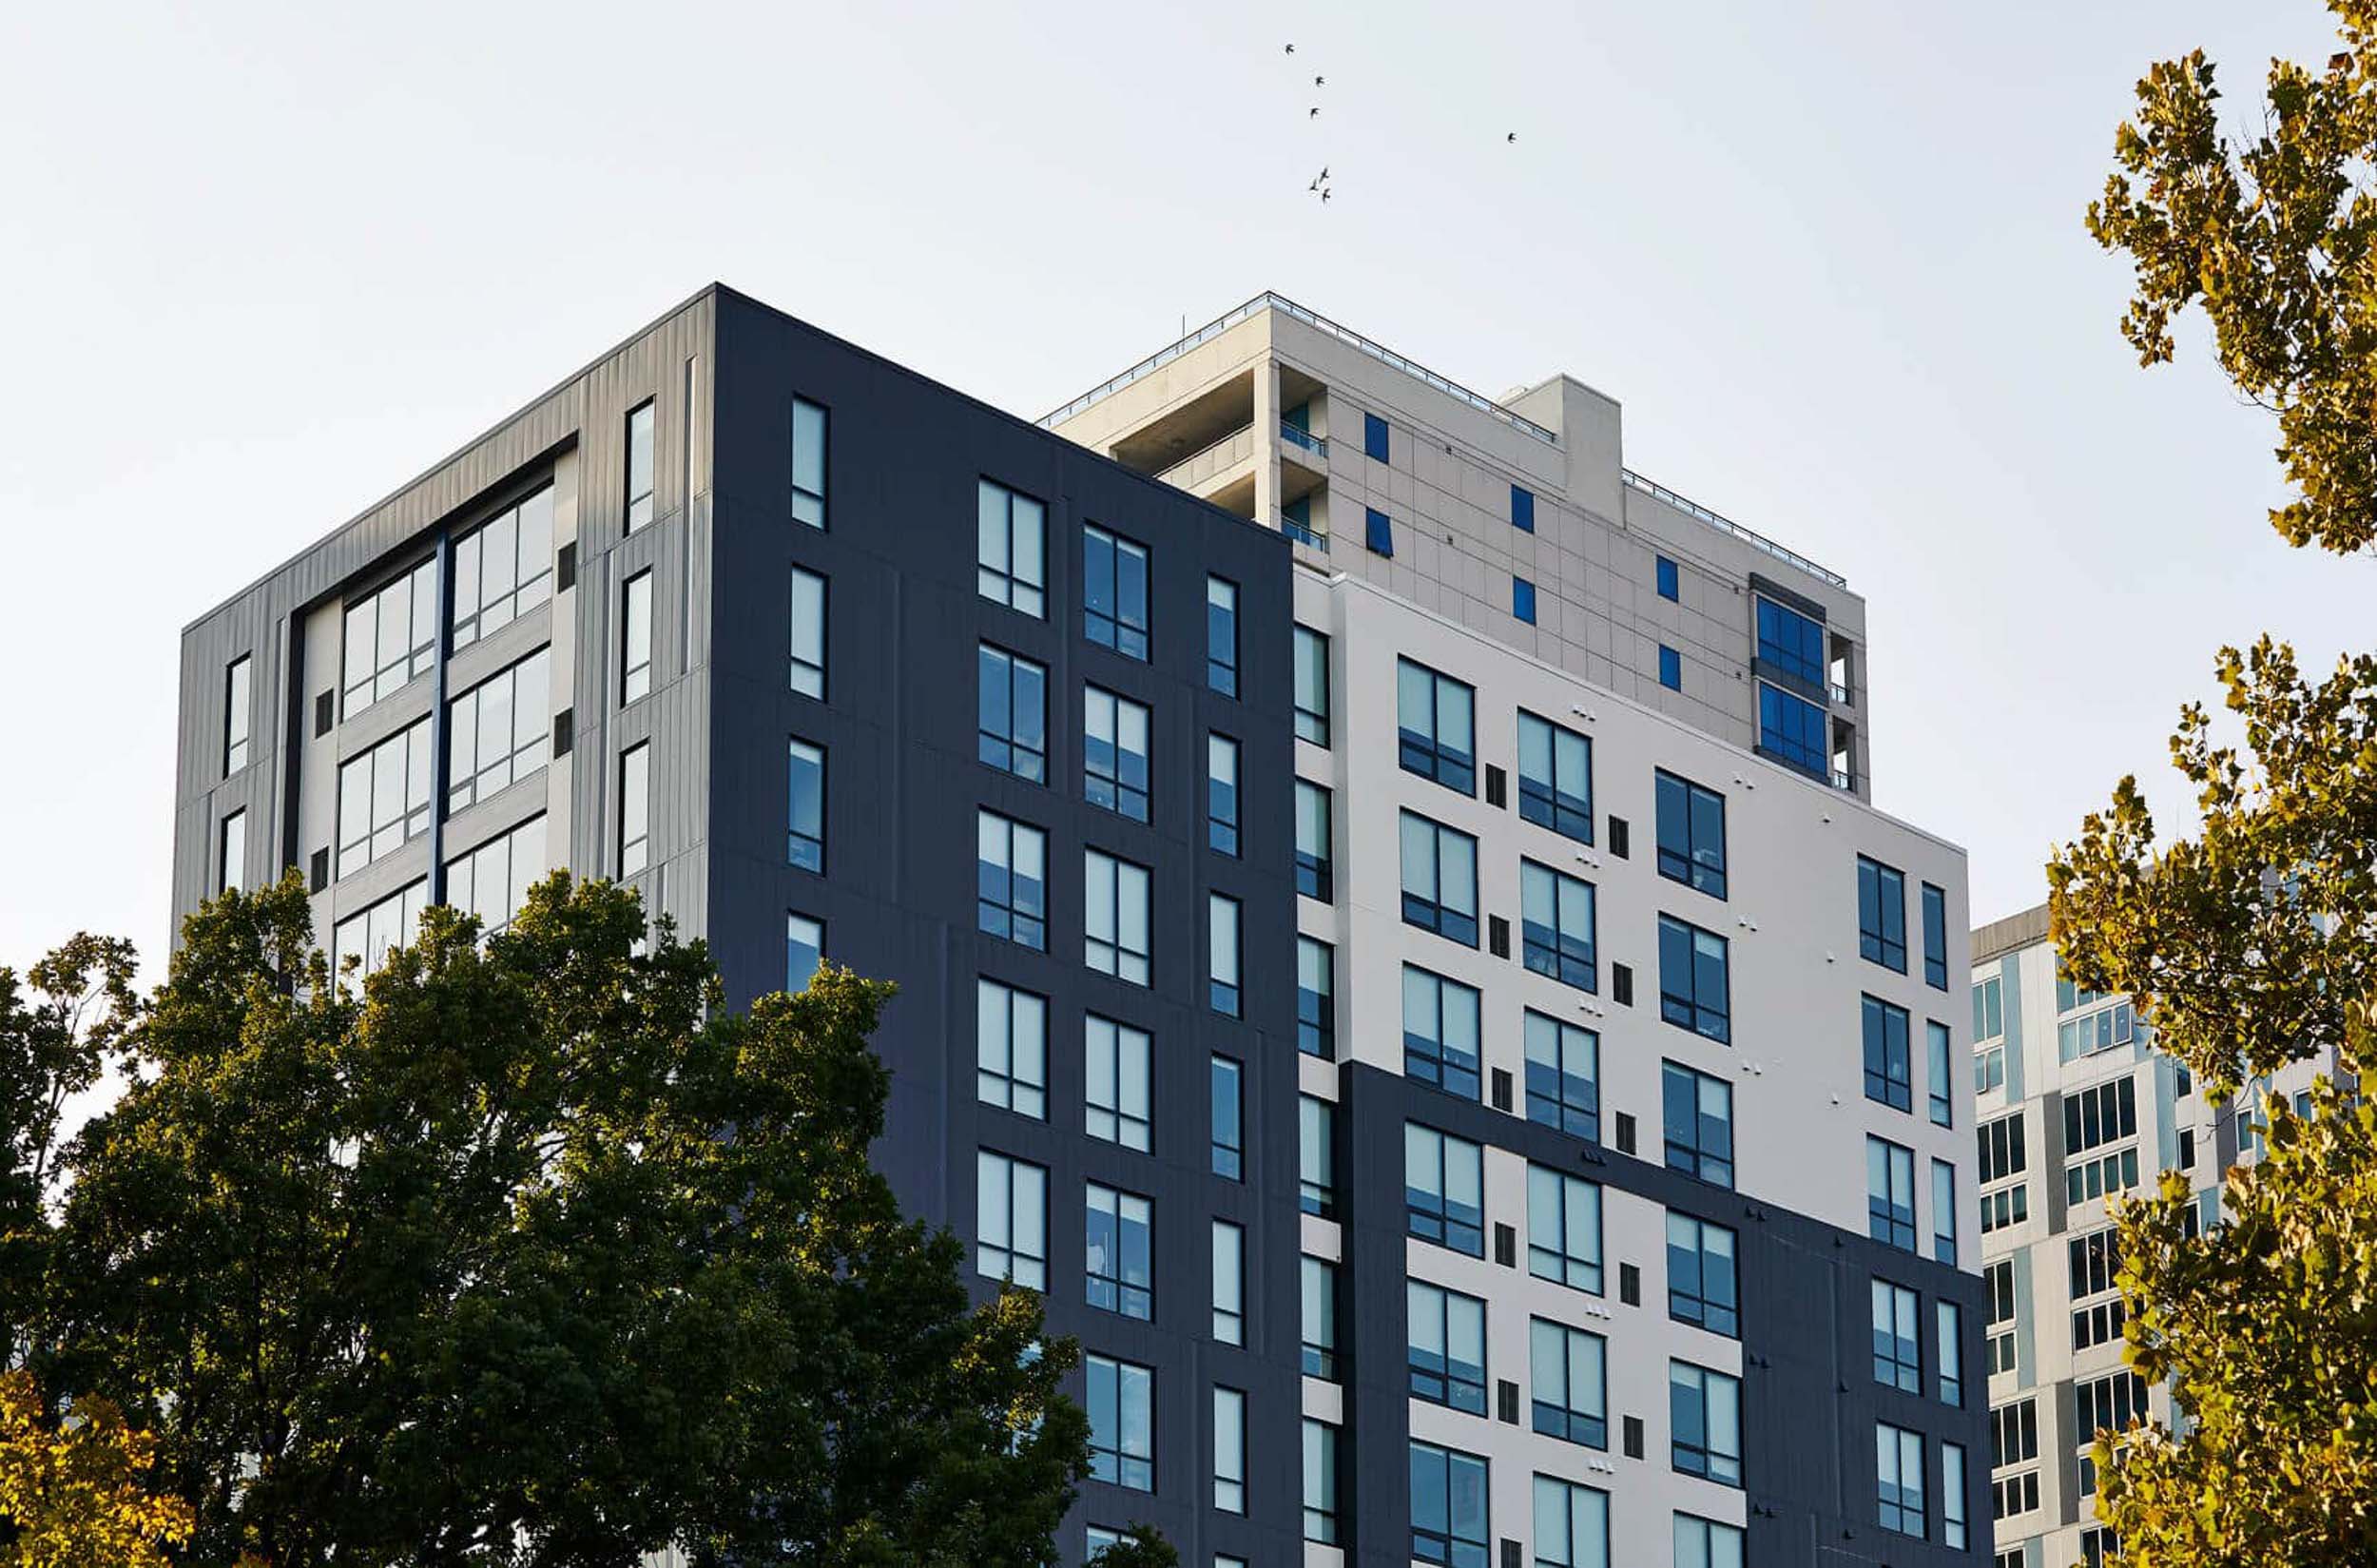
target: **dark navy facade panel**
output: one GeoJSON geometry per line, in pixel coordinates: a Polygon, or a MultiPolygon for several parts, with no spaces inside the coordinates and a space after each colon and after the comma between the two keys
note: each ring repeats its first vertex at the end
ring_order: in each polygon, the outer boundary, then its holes
{"type": "Polygon", "coordinates": [[[788,915],[820,920],[829,958],[900,985],[875,1043],[893,1074],[890,1132],[876,1152],[909,1211],[975,1235],[978,1150],[1047,1170],[1049,1325],[1091,1352],[1153,1368],[1153,1493],[1089,1481],[1063,1546],[1077,1559],[1085,1525],[1158,1524],[1193,1563],[1222,1552],[1261,1563],[1300,1554],[1290,592],[1284,539],[735,295],[720,291],[715,435],[708,935],[737,1002],[784,984],[788,915]],[[1047,998],[1045,1116],[1033,1118],[978,1100],[975,994],[982,978],[1047,998]],[[1041,952],[976,929],[977,813],[985,808],[1046,834],[1046,949],[1041,952]],[[1085,1182],[1151,1200],[1154,1299],[1149,1322],[1089,1307],[1085,1298],[1085,1182]],[[1033,783],[977,760],[977,656],[988,643],[1047,669],[1045,778],[1033,783]],[[1033,617],[976,592],[976,492],[986,477],[1045,506],[1045,614],[1033,617]],[[1093,848],[1151,874],[1150,985],[1130,984],[1085,965],[1085,852],[1093,848]],[[1085,1025],[1092,1015],[1150,1035],[1152,1129],[1146,1152],[1086,1132],[1085,1025]],[[1150,659],[1131,660],[1084,637],[1083,526],[1091,522],[1142,545],[1150,555],[1150,659]],[[1087,684],[1146,706],[1150,717],[1149,822],[1090,804],[1083,790],[1083,701],[1087,684]],[[825,753],[823,874],[787,861],[788,745],[798,739],[825,753]],[[1241,745],[1242,856],[1206,849],[1206,735],[1226,733],[1241,745]],[[1213,1387],[1246,1394],[1246,1516],[1212,1509],[1213,1387]],[[794,692],[787,668],[794,569],[825,579],[823,698],[794,692]],[[1246,1234],[1244,1348],[1212,1341],[1211,1223],[1238,1223],[1246,1234]],[[1240,1017],[1208,1007],[1208,893],[1235,897],[1243,913],[1240,1017]],[[1243,1064],[1244,1179],[1212,1175],[1208,1084],[1214,1056],[1243,1064]],[[1218,696],[1206,683],[1207,573],[1239,588],[1239,696],[1218,696]],[[794,398],[825,411],[823,528],[794,518],[794,398]]]}
{"type": "MultiPolygon", "coordinates": [[[[1850,1562],[1933,1568],[1988,1560],[1990,1506],[1984,1376],[1981,1373],[1982,1292],[1979,1277],[1806,1217],[1364,1064],[1344,1066],[1338,1160],[1349,1269],[1343,1343],[1351,1345],[1347,1420],[1355,1454],[1401,1456],[1410,1441],[1406,1363],[1403,1125],[1411,1120],[1729,1228],[1736,1233],[1741,1357],[1742,1467],[1748,1509],[1747,1560],[1758,1568],[1827,1568],[1850,1562]],[[1874,1382],[1869,1280],[1878,1276],[1919,1290],[1927,1332],[1935,1299],[1958,1303],[1964,1332],[1962,1405],[1941,1404],[1928,1343],[1923,1395],[1904,1394],[1874,1382]],[[1879,1527],[1875,1423],[1880,1419],[1924,1434],[1928,1540],[1879,1527]],[[1942,1543],[1942,1440],[1964,1447],[1967,1548],[1942,1543]]],[[[1372,1460],[1343,1478],[1341,1494],[1350,1561],[1388,1568],[1409,1561],[1410,1499],[1400,1471],[1372,1460]]],[[[1631,1468],[1670,1468],[1667,1411],[1611,1408],[1608,1488],[1622,1508],[1631,1468]],[[1642,1420],[1647,1436],[1643,1458],[1627,1458],[1618,1438],[1627,1417],[1642,1420]]],[[[1623,1304],[1616,1286],[1622,1265],[1660,1278],[1652,1259],[1606,1256],[1612,1313],[1666,1313],[1667,1304],[1649,1291],[1638,1305],[1623,1304]]],[[[1531,1520],[1491,1520],[1496,1538],[1525,1539],[1531,1520]]],[[[1658,1107],[1646,1107],[1639,1122],[1657,1136],[1658,1107]]],[[[1517,1371],[1490,1367],[1489,1378],[1528,1379],[1523,1362],[1517,1371]]],[[[1523,1244],[1509,1266],[1526,1268],[1523,1244]]]]}

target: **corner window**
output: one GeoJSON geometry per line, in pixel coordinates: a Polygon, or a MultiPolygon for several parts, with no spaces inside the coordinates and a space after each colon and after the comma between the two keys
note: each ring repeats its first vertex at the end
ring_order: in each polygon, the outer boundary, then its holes
{"type": "Polygon", "coordinates": [[[1301,1053],[1324,1060],[1334,1060],[1334,949],[1330,944],[1309,937],[1298,936],[1298,1045],[1301,1053]]]}
{"type": "Polygon", "coordinates": [[[1036,618],[1045,618],[1046,565],[1045,508],[1042,503],[985,478],[977,486],[977,595],[1036,618]]]}
{"type": "Polygon", "coordinates": [[[1478,1145],[1415,1123],[1405,1123],[1405,1186],[1407,1231],[1410,1235],[1475,1257],[1483,1257],[1482,1152],[1478,1145]]]}
{"type": "Polygon", "coordinates": [[[1911,1075],[1908,1034],[1909,1016],[1905,1010],[1868,995],[1861,997],[1864,1050],[1864,1085],[1865,1097],[1903,1112],[1911,1110],[1911,1075]]]}
{"type": "Polygon", "coordinates": [[[1085,963],[1089,968],[1141,987],[1150,985],[1150,874],[1148,868],[1116,859],[1093,848],[1085,850],[1085,963]]]}
{"type": "Polygon", "coordinates": [[[1731,1089],[1728,1082],[1669,1061],[1663,1065],[1663,1124],[1666,1166],[1729,1190],[1734,1182],[1731,1089]]]}
{"type": "Polygon", "coordinates": [[[1475,794],[1474,688],[1409,659],[1398,659],[1399,762],[1403,770],[1430,779],[1464,796],[1475,794]]]}
{"type": "Polygon", "coordinates": [[[655,404],[648,399],[628,414],[626,421],[626,530],[630,532],[651,522],[655,514],[655,404]]]}
{"type": "Polygon", "coordinates": [[[1471,987],[1406,963],[1401,974],[1405,1075],[1473,1102],[1480,1096],[1479,993],[1471,987]]]}
{"type": "Polygon", "coordinates": [[[1669,1287],[1669,1312],[1672,1319],[1729,1337],[1739,1337],[1736,1236],[1731,1229],[1671,1210],[1666,1218],[1666,1249],[1669,1287]]]}
{"type": "Polygon", "coordinates": [[[1085,1016],[1085,1132],[1092,1137],[1143,1152],[1150,1151],[1151,1132],[1151,1037],[1145,1031],[1092,1014],[1085,1016]]]}
{"type": "Polygon", "coordinates": [[[1239,634],[1238,629],[1238,585],[1223,577],[1208,575],[1207,587],[1207,676],[1208,687],[1227,698],[1238,696],[1239,634]]]}
{"type": "Polygon", "coordinates": [[[1209,731],[1208,750],[1208,845],[1212,851],[1234,857],[1240,853],[1240,833],[1239,773],[1242,747],[1236,740],[1209,731]]]}
{"type": "Polygon", "coordinates": [[[1739,1381],[1726,1374],[1679,1361],[1672,1361],[1670,1384],[1672,1465],[1676,1471],[1737,1487],[1742,1485],[1739,1381]]]}
{"type": "Polygon", "coordinates": [[[1664,915],[1659,918],[1661,1015],[1664,1020],[1722,1043],[1730,1043],[1730,946],[1728,939],[1664,915]]]}
{"type": "Polygon", "coordinates": [[[1521,818],[1588,845],[1594,842],[1593,821],[1592,743],[1588,737],[1521,709],[1517,715],[1518,806],[1521,818]]]}
{"type": "Polygon", "coordinates": [[[1862,855],[1857,860],[1860,957],[1904,975],[1907,969],[1903,873],[1862,855]]]}
{"type": "Polygon", "coordinates": [[[243,654],[227,665],[225,676],[225,709],[222,771],[227,778],[246,766],[249,757],[252,716],[251,657],[243,654]]]}
{"type": "Polygon", "coordinates": [[[1299,893],[1325,903],[1333,900],[1332,817],[1330,790],[1300,778],[1295,782],[1296,831],[1296,881],[1299,893]]]}
{"type": "Polygon", "coordinates": [[[792,484],[790,512],[794,521],[821,531],[826,525],[827,442],[828,412],[821,406],[796,397],[792,406],[791,434],[792,484]]]}
{"type": "Polygon", "coordinates": [[[649,861],[649,745],[642,742],[622,753],[620,764],[620,807],[617,861],[622,879],[642,872],[649,861]]]}
{"type": "Polygon", "coordinates": [[[822,748],[795,738],[788,743],[788,803],[787,863],[792,867],[821,874],[823,870],[825,757],[822,748]]]}
{"type": "Polygon", "coordinates": [[[1525,968],[1587,992],[1597,992],[1595,890],[1592,884],[1535,861],[1521,860],[1522,946],[1525,968]]]}
{"type": "Polygon", "coordinates": [[[1092,524],[1083,525],[1085,634],[1091,642],[1105,646],[1129,658],[1145,662],[1149,659],[1150,585],[1150,557],[1145,547],[1092,524]]]}
{"type": "Polygon", "coordinates": [[[795,693],[822,700],[825,687],[825,578],[798,567],[791,571],[790,617],[789,687],[795,693]]]}
{"type": "Polygon", "coordinates": [[[1293,702],[1297,738],[1326,747],[1330,743],[1330,717],[1328,637],[1299,623],[1294,627],[1293,669],[1293,702]]]}
{"type": "Polygon", "coordinates": [[[1596,1033],[1528,1009],[1523,1014],[1526,1115],[1529,1120],[1597,1143],[1599,1139],[1597,1094],[1598,1038],[1596,1033]]]}
{"type": "MultiPolygon", "coordinates": [[[[553,577],[552,516],[554,492],[548,485],[457,540],[453,548],[454,593],[451,640],[455,650],[489,635],[549,600],[553,577]]],[[[415,633],[425,650],[435,645],[428,629],[435,619],[434,577],[423,578],[415,590],[433,594],[429,606],[415,602],[415,633]]]]}
{"type": "Polygon", "coordinates": [[[1045,1119],[1047,1084],[1046,1051],[1048,999],[986,978],[977,978],[977,1100],[1034,1119],[1045,1119]]]}
{"type": "Polygon", "coordinates": [[[1146,707],[1096,686],[1084,688],[1084,797],[1089,803],[1140,823],[1149,821],[1150,712],[1146,707]]]}
{"type": "Polygon", "coordinates": [[[1407,810],[1401,814],[1400,845],[1402,920],[1474,949],[1478,945],[1476,839],[1407,810]]]}
{"type": "Polygon", "coordinates": [[[1728,898],[1726,803],[1722,794],[1663,770],[1654,771],[1658,874],[1720,900],[1728,898]]]}
{"type": "Polygon", "coordinates": [[[1151,1204],[1146,1197],[1121,1192],[1092,1181],[1086,1188],[1085,1280],[1088,1306],[1143,1321],[1152,1318],[1151,1256],[1151,1204]]]}
{"type": "Polygon", "coordinates": [[[1046,835],[1041,829],[986,809],[977,811],[977,928],[986,934],[1034,950],[1045,950],[1047,937],[1046,835]]]}
{"type": "Polygon", "coordinates": [[[1045,782],[1047,760],[1046,691],[1048,671],[1041,664],[989,644],[977,647],[977,757],[980,762],[1035,784],[1045,782]]]}

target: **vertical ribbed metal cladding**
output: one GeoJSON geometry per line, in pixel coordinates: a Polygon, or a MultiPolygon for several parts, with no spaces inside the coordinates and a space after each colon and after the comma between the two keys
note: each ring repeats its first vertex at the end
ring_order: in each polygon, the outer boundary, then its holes
{"type": "Polygon", "coordinates": [[[448,895],[443,837],[446,818],[449,687],[452,639],[443,629],[453,626],[454,601],[453,574],[454,538],[450,528],[439,529],[435,551],[440,633],[435,640],[432,675],[433,684],[430,714],[432,802],[428,833],[430,902],[444,903],[448,895]]]}

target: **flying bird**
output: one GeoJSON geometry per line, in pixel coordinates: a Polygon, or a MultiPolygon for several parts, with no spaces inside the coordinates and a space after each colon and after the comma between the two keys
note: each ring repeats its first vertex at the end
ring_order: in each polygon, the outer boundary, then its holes
{"type": "Polygon", "coordinates": [[[1315,87],[1321,87],[1325,85],[1325,78],[1317,74],[1314,80],[1315,87]]]}
{"type": "Polygon", "coordinates": [[[1318,178],[1316,184],[1327,181],[1329,171],[1325,165],[1318,178]]]}
{"type": "Polygon", "coordinates": [[[1324,203],[1325,203],[1330,200],[1330,191],[1324,187],[1321,192],[1321,197],[1324,203]]]}
{"type": "Polygon", "coordinates": [[[1292,42],[1285,45],[1285,52],[1292,55],[1295,51],[1295,47],[1292,42]]]}
{"type": "Polygon", "coordinates": [[[1506,143],[1515,144],[1517,139],[1515,132],[1511,132],[1506,135],[1506,143]]]}
{"type": "Polygon", "coordinates": [[[1310,113],[1304,117],[1308,120],[1318,120],[1321,116],[1321,106],[1315,103],[1310,113]]]}

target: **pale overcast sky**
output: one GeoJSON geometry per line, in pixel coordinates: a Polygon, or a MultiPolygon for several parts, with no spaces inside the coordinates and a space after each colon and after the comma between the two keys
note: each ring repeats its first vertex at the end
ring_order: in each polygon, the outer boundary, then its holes
{"type": "Polygon", "coordinates": [[[2044,851],[2133,768],[2170,802],[2165,740],[2179,703],[2208,690],[2215,643],[2278,629],[2318,661],[2372,642],[2372,566],[2288,551],[2261,515],[2280,494],[2268,427],[2201,359],[2146,374],[2115,332],[2128,276],[2079,226],[2145,64],[2200,44],[2221,60],[2241,119],[2272,52],[2324,60],[2333,32],[2312,0],[2095,4],[1409,4],[987,5],[259,5],[17,6],[0,26],[0,289],[11,307],[0,397],[1,962],[23,963],[77,927],[129,935],[159,961],[166,934],[177,637],[184,624],[713,278],[1007,408],[1035,416],[1263,288],[1277,289],[1489,394],[1564,369],[1622,400],[1629,465],[1843,571],[1868,601],[1876,802],[1969,848],[1976,921],[2038,901],[2044,851]],[[1304,189],[1324,162],[1336,194],[1324,209],[1304,189]]]}

